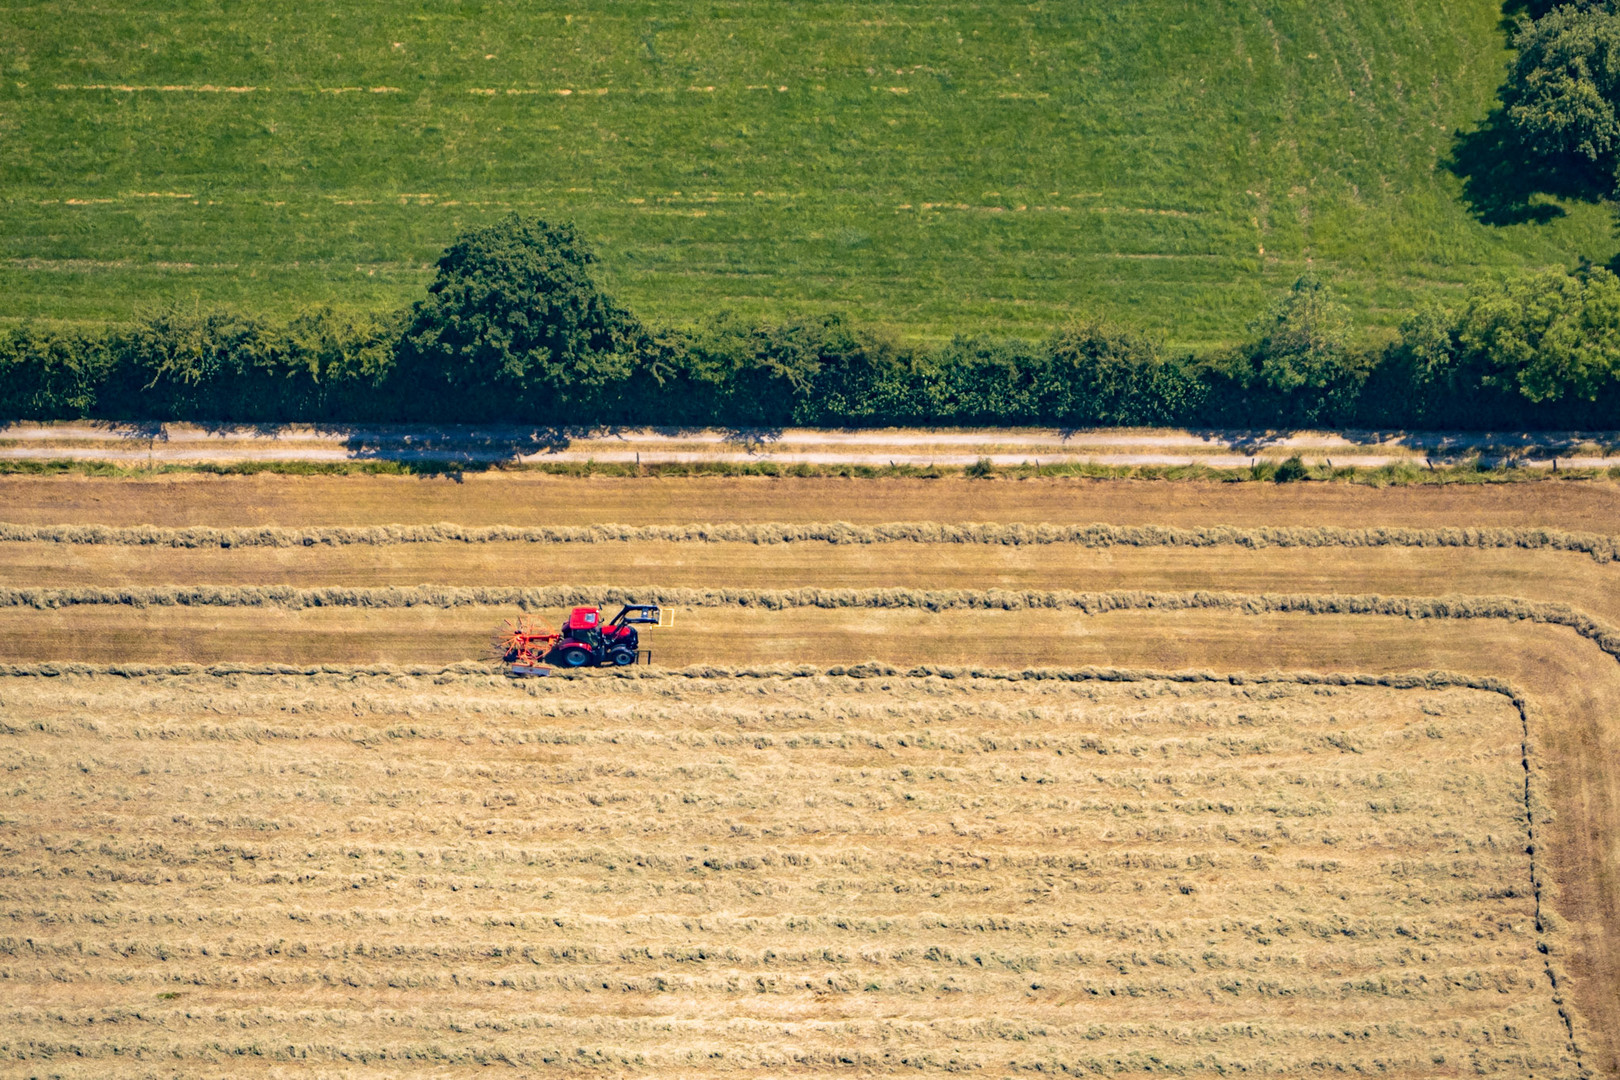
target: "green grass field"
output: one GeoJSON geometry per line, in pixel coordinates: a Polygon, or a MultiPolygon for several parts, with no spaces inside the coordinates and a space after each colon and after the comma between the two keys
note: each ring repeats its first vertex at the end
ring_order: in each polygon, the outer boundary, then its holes
{"type": "Polygon", "coordinates": [[[299,0],[138,0],[133,3],[11,3],[0,14],[0,318],[124,319],[146,302],[193,297],[279,312],[316,299],[379,308],[418,296],[438,251],[458,230],[513,209],[576,220],[597,245],[611,287],[646,318],[685,321],[722,306],[759,316],[836,309],[925,338],[980,331],[1037,333],[1075,316],[1104,315],[1161,331],[1177,345],[1229,340],[1307,261],[1337,282],[1370,325],[1390,325],[1415,296],[1517,268],[1608,258],[1616,248],[1605,208],[1575,204],[1547,223],[1490,227],[1472,218],[1444,164],[1456,133],[1488,113],[1508,55],[1494,0],[1152,0],[1025,3],[639,2],[512,3],[379,0],[353,9],[299,0]]]}

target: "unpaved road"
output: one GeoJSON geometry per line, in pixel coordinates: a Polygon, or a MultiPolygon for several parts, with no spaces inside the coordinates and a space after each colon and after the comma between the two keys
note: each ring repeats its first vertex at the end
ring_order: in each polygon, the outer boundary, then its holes
{"type": "Polygon", "coordinates": [[[1068,432],[1051,429],[882,429],[863,431],[791,429],[764,432],[660,429],[558,429],[493,427],[122,424],[14,424],[0,429],[0,459],[102,461],[129,464],[226,463],[265,461],[335,462],[368,460],[461,462],[466,464],[567,462],[638,463],[762,463],[830,465],[966,465],[985,458],[994,464],[1200,465],[1231,470],[1299,454],[1306,462],[1373,467],[1393,462],[1454,463],[1480,456],[1491,462],[1510,459],[1528,467],[1606,467],[1620,465],[1620,433],[1556,433],[1205,432],[1165,429],[1096,429],[1068,432]]]}

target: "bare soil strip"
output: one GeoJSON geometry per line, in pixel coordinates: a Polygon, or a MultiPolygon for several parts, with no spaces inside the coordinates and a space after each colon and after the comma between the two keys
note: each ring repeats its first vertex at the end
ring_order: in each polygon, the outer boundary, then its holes
{"type": "Polygon", "coordinates": [[[1327,1059],[1348,1070],[1403,1077],[1492,1073],[1581,1076],[1586,1032],[1561,1019],[1570,931],[1538,917],[1521,717],[1502,695],[1463,688],[1270,683],[1255,685],[881,678],[595,680],[532,686],[342,676],[7,680],[0,717],[18,791],[8,812],[3,893],[15,928],[0,968],[21,989],[0,1014],[13,1060],[67,1076],[99,1076],[134,1059],[197,1072],[246,1055],[274,1068],[400,1075],[585,1064],[620,1075],[778,1075],[785,1071],[1308,1071],[1327,1059]]]}

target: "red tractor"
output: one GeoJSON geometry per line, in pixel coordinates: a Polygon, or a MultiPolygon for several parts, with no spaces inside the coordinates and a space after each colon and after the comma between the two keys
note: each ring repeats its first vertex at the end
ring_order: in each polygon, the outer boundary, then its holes
{"type": "Polygon", "coordinates": [[[550,672],[543,664],[549,661],[566,668],[597,666],[630,666],[636,664],[641,655],[636,624],[667,625],[657,605],[625,605],[613,619],[604,624],[598,607],[576,607],[571,610],[560,632],[551,630],[545,623],[524,618],[508,622],[505,629],[496,634],[495,648],[512,675],[544,675],[550,672]]]}

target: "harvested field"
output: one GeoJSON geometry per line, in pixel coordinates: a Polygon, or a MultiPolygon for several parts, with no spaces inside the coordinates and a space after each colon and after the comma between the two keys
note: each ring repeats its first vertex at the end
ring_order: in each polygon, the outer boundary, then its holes
{"type": "Polygon", "coordinates": [[[778,544],[615,541],[572,544],[497,543],[195,548],[0,542],[0,580],[36,588],[149,588],[189,581],[218,585],[373,588],[421,585],[500,588],[599,583],[636,592],[655,588],[702,588],[720,581],[738,589],[863,589],[876,588],[1187,591],[1210,588],[1248,593],[1299,591],[1330,594],[1372,592],[1403,596],[1440,596],[1464,587],[1475,592],[1578,604],[1594,615],[1620,624],[1620,572],[1580,551],[1401,547],[1355,548],[1268,548],[1238,554],[1231,545],[1209,547],[890,543],[868,544],[778,544]]]}
{"type": "MultiPolygon", "coordinates": [[[[939,663],[1014,668],[1078,664],[1117,664],[1238,670],[1368,668],[1380,670],[1444,667],[1489,674],[1518,669],[1535,625],[1512,619],[1413,619],[1399,615],[1245,613],[1242,608],[1120,611],[1089,615],[1081,610],[952,610],[843,608],[743,609],[724,607],[681,609],[675,629],[649,632],[644,642],[659,667],[774,663],[851,664],[874,659],[901,665],[939,663]]],[[[479,659],[490,630],[511,607],[317,608],[97,605],[50,609],[0,608],[0,662],[71,662],[90,654],[98,662],[129,664],[451,664],[479,659]]],[[[1606,658],[1563,626],[1546,626],[1553,648],[1574,649],[1594,666],[1606,658]]]]}
{"type": "Polygon", "coordinates": [[[632,1074],[990,1071],[1611,1075],[1620,1067],[1620,627],[1619,486],[1561,482],[1439,487],[943,480],[591,479],[515,474],[451,478],[282,477],[0,478],[0,682],[0,736],[17,809],[0,816],[0,966],[29,991],[0,1011],[0,1051],[31,1074],[208,1073],[257,1052],[270,1072],[456,1072],[504,1062],[632,1074]],[[627,674],[508,684],[477,664],[492,625],[519,610],[617,598],[674,603],[676,626],[645,633],[655,666],[627,674]],[[1370,672],[1358,686],[1322,673],[1370,672]]]}
{"type": "Polygon", "coordinates": [[[207,1072],[247,1056],[277,1071],[411,1074],[487,1066],[596,1068],[620,1075],[769,1075],[792,1071],[1317,1072],[1322,1066],[1394,1076],[1582,1074],[1556,989],[1564,931],[1539,915],[1530,831],[1541,796],[1526,784],[1524,725],[1502,693],[1440,684],[1428,687],[816,677],[583,679],[517,687],[489,677],[115,677],[9,680],[1,707],[13,785],[6,858],[38,872],[6,878],[7,947],[0,964],[16,993],[0,1015],[8,1058],[25,1069],[94,1077],[112,1070],[207,1072]]]}
{"type": "Polygon", "coordinates": [[[472,473],[461,477],[176,475],[148,479],[0,476],[0,504],[6,521],[27,524],[155,525],[169,527],[428,525],[449,521],[468,526],[534,526],[845,521],[864,524],[899,521],[996,522],[1185,526],[1500,527],[1544,528],[1613,534],[1620,519],[1620,484],[1604,481],[1370,488],[1360,485],[1058,480],[980,481],[959,478],[859,480],[772,478],[579,478],[527,473],[472,473]]]}

